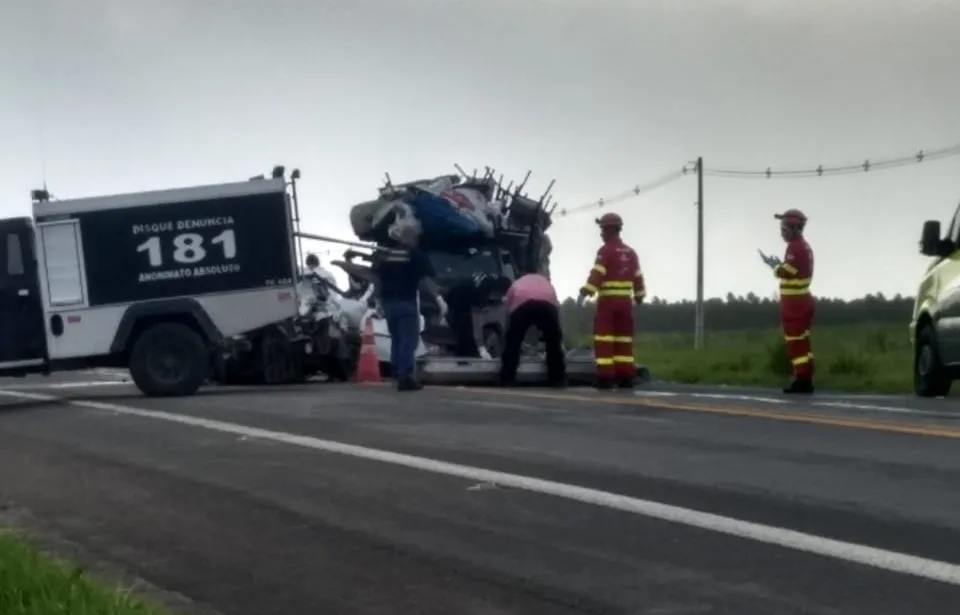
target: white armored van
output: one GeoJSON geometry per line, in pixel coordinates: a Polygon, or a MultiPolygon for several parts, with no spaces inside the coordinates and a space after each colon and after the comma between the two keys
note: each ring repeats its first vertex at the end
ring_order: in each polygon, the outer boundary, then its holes
{"type": "Polygon", "coordinates": [[[0,221],[0,375],[12,376],[91,367],[128,367],[136,386],[147,396],[192,395],[208,376],[212,358],[222,340],[297,316],[298,305],[291,201],[282,171],[280,177],[216,185],[71,200],[50,200],[44,191],[34,191],[33,216],[0,221]]]}

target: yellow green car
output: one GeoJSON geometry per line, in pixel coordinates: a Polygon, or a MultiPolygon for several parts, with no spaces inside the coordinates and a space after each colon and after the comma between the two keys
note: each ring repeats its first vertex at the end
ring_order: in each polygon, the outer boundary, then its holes
{"type": "Polygon", "coordinates": [[[958,206],[946,234],[942,234],[940,222],[931,220],[924,223],[921,241],[921,254],[935,258],[924,274],[917,291],[910,331],[914,352],[914,387],[916,395],[924,397],[939,397],[948,395],[954,379],[960,378],[960,206],[958,206]]]}

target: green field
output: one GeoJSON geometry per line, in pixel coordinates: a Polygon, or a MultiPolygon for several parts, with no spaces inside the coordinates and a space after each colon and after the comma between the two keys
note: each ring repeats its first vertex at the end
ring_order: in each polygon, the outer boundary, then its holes
{"type": "MultiPolygon", "coordinates": [[[[648,366],[654,379],[682,383],[782,386],[790,373],[780,330],[759,330],[706,333],[705,349],[694,351],[692,334],[641,334],[636,339],[636,352],[639,362],[648,366]]],[[[907,323],[814,328],[812,338],[816,369],[817,388],[882,393],[912,393],[912,349],[909,341],[907,323]]]]}
{"type": "Polygon", "coordinates": [[[0,615],[162,615],[163,611],[149,606],[130,596],[129,592],[115,589],[108,589],[92,580],[79,568],[45,557],[8,532],[0,530],[0,615]]]}

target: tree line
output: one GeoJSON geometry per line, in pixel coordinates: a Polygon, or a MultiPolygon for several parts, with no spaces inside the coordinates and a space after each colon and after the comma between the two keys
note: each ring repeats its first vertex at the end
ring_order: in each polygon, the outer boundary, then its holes
{"type": "MultiPolygon", "coordinates": [[[[879,293],[852,300],[832,298],[817,298],[815,308],[815,326],[839,326],[866,323],[902,323],[905,331],[912,314],[914,298],[898,295],[889,298],[879,293]]],[[[725,299],[713,298],[704,301],[704,328],[709,331],[754,329],[779,326],[779,303],[776,299],[759,297],[752,293],[745,296],[736,296],[731,293],[725,299]]],[[[668,302],[656,296],[637,309],[635,321],[637,332],[692,332],[695,315],[695,301],[668,302]]],[[[593,311],[593,305],[578,307],[572,298],[563,302],[562,310],[566,329],[585,334],[589,332],[593,311]]]]}

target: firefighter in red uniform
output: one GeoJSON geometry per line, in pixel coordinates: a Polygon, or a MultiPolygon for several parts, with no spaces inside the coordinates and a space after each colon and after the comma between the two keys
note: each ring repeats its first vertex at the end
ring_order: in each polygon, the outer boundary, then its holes
{"type": "Polygon", "coordinates": [[[814,267],[813,251],[803,236],[807,218],[800,210],[791,209],[774,217],[780,221],[781,235],[787,245],[783,261],[772,259],[768,262],[779,280],[781,325],[783,330],[787,355],[792,365],[793,381],[782,390],[786,393],[810,393],[814,392],[813,379],[814,364],[810,335],[814,312],[814,301],[810,291],[814,267]]]}
{"type": "Polygon", "coordinates": [[[596,220],[604,243],[597,253],[595,262],[585,285],[580,289],[580,304],[588,296],[597,295],[594,323],[594,349],[596,365],[596,387],[603,389],[612,388],[615,384],[622,388],[633,388],[636,372],[633,341],[634,324],[633,305],[642,303],[645,293],[644,281],[636,252],[622,241],[620,235],[623,225],[621,217],[614,213],[609,213],[596,220]]]}

